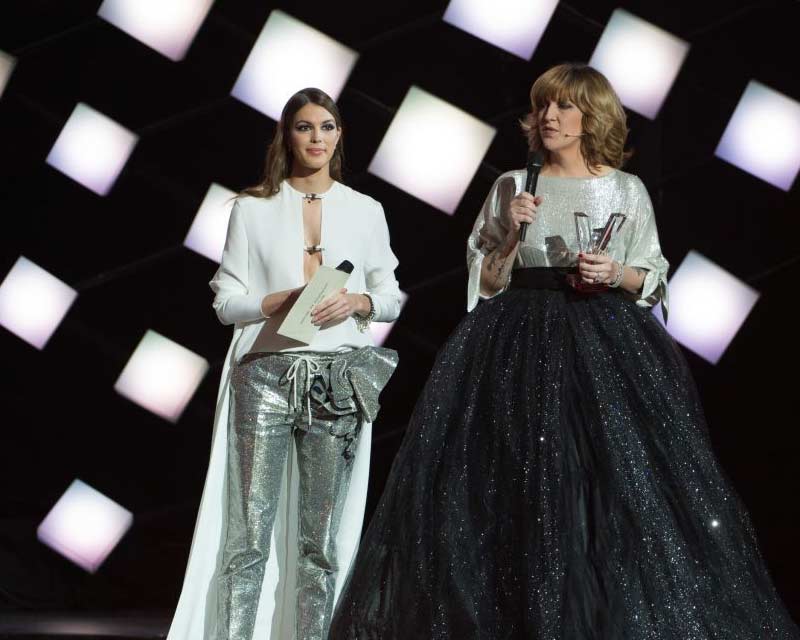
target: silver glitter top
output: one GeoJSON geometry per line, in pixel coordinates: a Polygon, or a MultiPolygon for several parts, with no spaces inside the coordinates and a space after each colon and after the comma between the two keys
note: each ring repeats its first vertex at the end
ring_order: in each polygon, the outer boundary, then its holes
{"type": "MultiPolygon", "coordinates": [[[[540,176],[535,194],[542,197],[536,221],[528,229],[526,239],[520,248],[515,267],[562,267],[576,264],[577,242],[574,213],[581,212],[589,216],[592,228],[602,228],[612,213],[623,213],[626,217],[625,222],[608,246],[608,254],[628,266],[648,270],[643,287],[635,302],[641,306],[651,306],[660,300],[665,313],[667,306],[667,287],[666,277],[669,266],[661,251],[652,205],[645,187],[637,176],[618,170],[613,170],[606,175],[588,178],[572,178],[540,176]]],[[[480,271],[484,256],[491,252],[505,237],[507,226],[505,218],[512,198],[525,189],[526,170],[516,170],[505,173],[497,179],[480,212],[467,242],[467,262],[469,270],[468,310],[472,310],[480,298],[480,271]]]]}

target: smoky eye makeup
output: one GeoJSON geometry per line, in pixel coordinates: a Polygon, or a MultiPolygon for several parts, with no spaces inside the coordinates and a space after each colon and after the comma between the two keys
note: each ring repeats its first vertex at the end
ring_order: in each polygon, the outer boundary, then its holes
{"type": "MultiPolygon", "coordinates": [[[[301,120],[295,123],[294,128],[299,131],[305,131],[309,130],[313,126],[309,122],[301,120]]],[[[331,120],[322,123],[321,128],[327,131],[335,130],[336,126],[335,121],[331,120]]]]}

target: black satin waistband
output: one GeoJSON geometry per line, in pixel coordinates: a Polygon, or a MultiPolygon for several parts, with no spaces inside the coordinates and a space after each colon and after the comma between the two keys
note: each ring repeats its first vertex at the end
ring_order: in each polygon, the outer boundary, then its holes
{"type": "Polygon", "coordinates": [[[567,268],[541,267],[529,267],[513,270],[511,276],[510,289],[535,289],[562,290],[570,288],[566,280],[566,275],[574,270],[567,268]]]}

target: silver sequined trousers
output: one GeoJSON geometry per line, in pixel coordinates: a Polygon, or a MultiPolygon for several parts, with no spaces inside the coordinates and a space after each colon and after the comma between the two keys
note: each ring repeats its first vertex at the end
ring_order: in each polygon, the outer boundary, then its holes
{"type": "Polygon", "coordinates": [[[228,509],[223,551],[217,576],[218,615],[217,640],[251,640],[286,463],[294,443],[299,469],[297,590],[295,636],[297,640],[325,640],[334,603],[334,591],[338,566],[335,542],[350,481],[352,462],[362,422],[373,420],[379,408],[377,397],[396,366],[396,354],[388,349],[366,348],[344,353],[252,354],[242,359],[233,370],[231,382],[232,394],[228,441],[228,509]]]}

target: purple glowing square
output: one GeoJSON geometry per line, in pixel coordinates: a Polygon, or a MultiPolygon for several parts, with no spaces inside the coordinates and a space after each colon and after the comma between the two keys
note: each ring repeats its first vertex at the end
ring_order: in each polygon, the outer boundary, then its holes
{"type": "Polygon", "coordinates": [[[100,195],[105,195],[109,192],[132,152],[138,140],[137,136],[101,113],[80,102],[67,121],[47,158],[47,163],[79,183],[100,195]]]}
{"type": "MultiPolygon", "coordinates": [[[[748,316],[760,296],[758,292],[697,252],[690,251],[669,282],[669,320],[666,326],[669,333],[680,343],[713,364],[717,363],[748,316]]],[[[663,322],[659,307],[653,309],[657,318],[663,322]]]]}
{"type": "Polygon", "coordinates": [[[606,76],[621,99],[623,105],[651,119],[655,119],[681,67],[689,49],[688,43],[622,9],[615,9],[593,53],[589,64],[606,76]]]}
{"type": "Polygon", "coordinates": [[[150,329],[141,340],[119,377],[114,387],[117,392],[144,408],[173,423],[177,422],[202,380],[209,366],[205,359],[171,340],[150,329]]]}
{"type": "Polygon", "coordinates": [[[800,103],[756,81],[750,81],[735,110],[726,128],[715,152],[716,156],[761,179],[785,191],[790,190],[800,170],[800,103]]]}
{"type": "Polygon", "coordinates": [[[444,21],[479,38],[526,60],[530,59],[544,32],[558,4],[558,0],[494,0],[490,3],[486,0],[451,0],[444,15],[444,21]]]}
{"type": "Polygon", "coordinates": [[[121,30],[174,61],[179,61],[184,57],[213,3],[213,0],[117,0],[104,0],[98,11],[98,15],[121,30]]]}
{"type": "Polygon", "coordinates": [[[257,110],[278,121],[287,99],[299,90],[308,87],[319,87],[336,101],[358,57],[356,52],[280,10],[272,10],[232,90],[232,95],[257,110]]]}
{"type": "Polygon", "coordinates": [[[38,349],[43,349],[77,297],[76,291],[29,260],[21,255],[0,285],[0,324],[13,333],[38,349]]]}
{"type": "Polygon", "coordinates": [[[226,238],[228,224],[236,193],[216,183],[212,183],[197,213],[184,241],[184,246],[220,264],[226,238]]]}
{"type": "Polygon", "coordinates": [[[16,63],[16,59],[12,56],[0,50],[0,96],[2,96],[4,90],[10,78],[16,63]]]}
{"type": "Polygon", "coordinates": [[[40,541],[90,573],[94,573],[101,565],[133,523],[133,515],[114,501],[76,478],[37,528],[37,536],[40,541]]]}
{"type": "Polygon", "coordinates": [[[442,100],[416,87],[411,87],[395,115],[368,168],[371,173],[450,215],[454,213],[490,145],[496,130],[473,116],[442,100]],[[443,139],[447,141],[446,147],[441,146],[443,139]]]}

